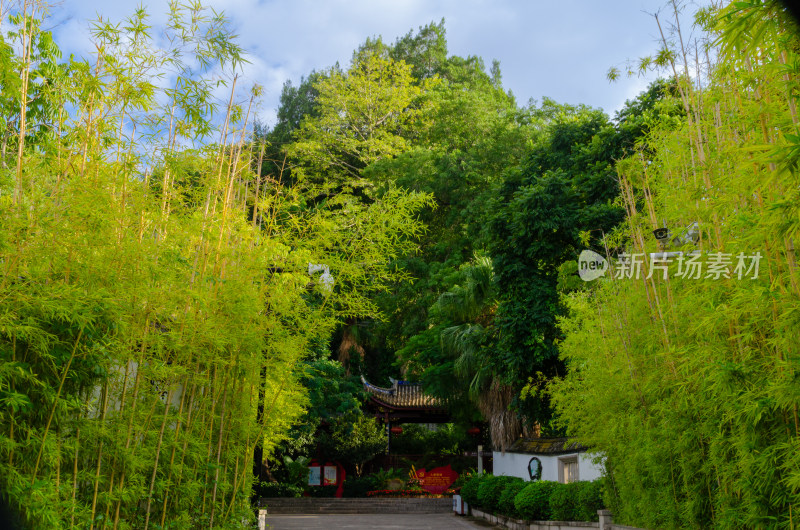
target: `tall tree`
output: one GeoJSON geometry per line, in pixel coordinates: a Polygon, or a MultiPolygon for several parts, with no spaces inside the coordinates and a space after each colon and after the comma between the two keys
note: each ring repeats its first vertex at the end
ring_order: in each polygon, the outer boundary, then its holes
{"type": "Polygon", "coordinates": [[[288,149],[288,154],[302,165],[294,170],[303,178],[318,179],[324,175],[323,186],[343,187],[364,196],[374,196],[374,185],[363,177],[363,169],[374,162],[395,156],[409,149],[409,138],[425,112],[416,104],[430,83],[419,84],[412,76],[410,66],[401,61],[395,61],[378,53],[367,53],[356,57],[347,72],[339,72],[333,69],[315,83],[318,116],[306,115],[295,135],[295,141],[288,149]]]}
{"type": "Polygon", "coordinates": [[[661,108],[656,104],[665,94],[664,82],[658,81],[644,94],[626,105],[615,125],[603,112],[582,106],[559,105],[547,99],[536,112],[546,124],[544,134],[517,169],[509,171],[493,202],[493,216],[488,226],[490,237],[489,250],[495,266],[499,301],[496,325],[499,333],[498,355],[506,368],[505,379],[510,385],[527,380],[528,385],[515,401],[514,406],[531,423],[538,423],[547,433],[551,428],[551,408],[541,385],[548,379],[564,372],[563,362],[559,360],[557,344],[561,337],[556,323],[565,310],[559,300],[560,292],[581,286],[570,280],[577,270],[574,264],[581,249],[589,247],[604,253],[602,236],[611,232],[623,219],[624,209],[616,202],[619,192],[614,162],[633,150],[636,141],[661,114],[675,113],[674,104],[661,108]]]}
{"type": "Polygon", "coordinates": [[[522,428],[519,416],[510,407],[516,389],[501,379],[505,371],[498,365],[497,346],[497,330],[494,324],[497,305],[497,294],[491,261],[485,257],[477,257],[472,261],[463,265],[459,271],[457,284],[439,296],[430,313],[430,327],[413,337],[398,353],[399,361],[424,384],[429,393],[448,399],[454,416],[462,421],[484,420],[488,423],[493,446],[506,449],[518,436],[522,428]],[[476,417],[474,410],[477,405],[481,417],[476,417]]]}

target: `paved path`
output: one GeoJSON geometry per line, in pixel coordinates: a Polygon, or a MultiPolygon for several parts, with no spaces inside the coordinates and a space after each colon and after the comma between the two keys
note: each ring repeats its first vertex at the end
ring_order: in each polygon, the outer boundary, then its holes
{"type": "Polygon", "coordinates": [[[299,529],[308,530],[323,529],[327,530],[350,529],[372,529],[387,530],[410,529],[431,530],[499,528],[484,522],[452,514],[329,514],[325,515],[268,515],[266,519],[269,530],[299,529]]]}

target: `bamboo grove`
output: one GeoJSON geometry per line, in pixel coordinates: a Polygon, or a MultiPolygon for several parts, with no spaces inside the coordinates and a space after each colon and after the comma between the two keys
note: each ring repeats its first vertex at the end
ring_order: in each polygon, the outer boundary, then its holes
{"type": "Polygon", "coordinates": [[[42,29],[47,14],[42,5],[25,0],[1,23],[2,165],[0,172],[0,492],[31,528],[236,528],[251,518],[252,455],[257,446],[269,453],[304,409],[305,398],[295,368],[317,340],[328,335],[338,318],[377,315],[367,295],[403,275],[385,266],[395,255],[409,251],[422,228],[413,215],[430,197],[391,189],[366,205],[342,193],[312,204],[275,174],[261,174],[263,147],[253,140],[251,129],[260,89],[256,86],[244,97],[238,73],[245,60],[220,15],[196,5],[173,6],[164,32],[151,28],[143,9],[120,25],[99,21],[93,29],[96,53],[92,61],[63,60],[50,34],[42,29]]]}
{"type": "Polygon", "coordinates": [[[571,315],[561,321],[565,336],[560,349],[570,368],[569,375],[551,386],[552,398],[571,434],[595,447],[607,468],[607,500],[618,521],[648,528],[800,528],[800,439],[798,363],[800,359],[800,281],[795,246],[800,226],[797,107],[800,42],[796,24],[773,2],[743,1],[701,10],[696,19],[702,35],[695,40],[663,14],[658,20],[664,41],[658,57],[641,61],[641,67],[662,66],[677,85],[676,98],[686,116],[659,124],[640,144],[640,152],[616,164],[627,221],[618,232],[593,241],[610,258],[619,250],[644,255],[643,273],[638,279],[610,275],[583,292],[566,297],[571,315]],[[675,234],[697,222],[699,241],[682,246],[683,251],[702,250],[702,261],[730,257],[730,273],[678,277],[678,261],[648,277],[649,253],[660,251],[650,231],[666,226],[675,234]],[[738,255],[761,255],[759,275],[742,275],[735,271],[738,255]]]}

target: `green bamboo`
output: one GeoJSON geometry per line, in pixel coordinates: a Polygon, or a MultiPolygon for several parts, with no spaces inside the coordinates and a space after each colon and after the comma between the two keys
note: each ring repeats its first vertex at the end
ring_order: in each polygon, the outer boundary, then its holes
{"type": "Polygon", "coordinates": [[[62,373],[58,389],[46,423],[40,446],[31,476],[31,485],[36,479],[46,439],[57,405],[64,383],[69,372],[69,369],[75,357],[76,352],[84,331],[84,327],[81,327],[75,341],[68,361],[62,373]]]}

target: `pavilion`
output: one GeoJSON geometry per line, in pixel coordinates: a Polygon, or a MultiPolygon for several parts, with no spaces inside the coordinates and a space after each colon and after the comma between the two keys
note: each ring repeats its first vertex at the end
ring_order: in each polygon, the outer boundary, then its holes
{"type": "Polygon", "coordinates": [[[367,408],[375,417],[381,419],[388,425],[392,423],[446,423],[451,421],[445,400],[426,394],[419,383],[404,381],[392,380],[392,388],[379,387],[368,382],[362,375],[361,377],[362,382],[369,397],[367,408]]]}

